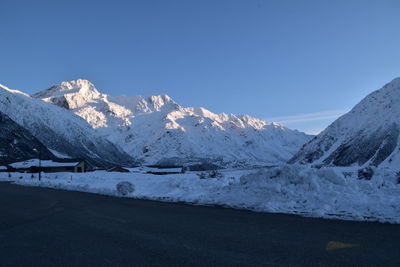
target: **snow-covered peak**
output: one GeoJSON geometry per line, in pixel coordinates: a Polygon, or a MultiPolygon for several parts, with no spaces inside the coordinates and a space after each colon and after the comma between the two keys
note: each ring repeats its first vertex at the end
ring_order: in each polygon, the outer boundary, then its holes
{"type": "Polygon", "coordinates": [[[85,89],[87,90],[88,89],[96,90],[93,84],[89,80],[83,79],[75,79],[77,80],[65,81],[61,82],[59,86],[64,90],[68,90],[76,88],[85,89]]]}
{"type": "Polygon", "coordinates": [[[153,103],[158,106],[162,106],[166,104],[168,104],[172,102],[174,103],[174,102],[171,97],[166,94],[162,94],[164,95],[151,96],[147,99],[153,103]]]}
{"type": "Polygon", "coordinates": [[[37,98],[41,98],[47,102],[56,103],[61,106],[68,108],[76,108],[84,105],[89,102],[93,102],[104,97],[95,87],[90,81],[83,79],[76,79],[78,80],[67,81],[69,82],[64,81],[57,85],[55,85],[41,92],[32,95],[32,97],[37,98]]]}
{"type": "Polygon", "coordinates": [[[66,90],[72,91],[77,90],[83,95],[87,96],[87,97],[91,96],[92,98],[100,96],[100,94],[95,87],[90,81],[82,79],[76,79],[78,80],[74,80],[67,82],[62,82],[59,86],[59,87],[61,91],[66,90]]]}
{"type": "Polygon", "coordinates": [[[163,108],[168,107],[172,108],[173,109],[179,108],[179,105],[169,96],[165,94],[163,95],[161,95],[151,96],[146,99],[147,105],[152,111],[161,111],[163,108]]]}
{"type": "Polygon", "coordinates": [[[34,95],[36,97],[44,98],[45,97],[56,97],[62,95],[79,93],[83,96],[87,98],[93,98],[98,97],[101,95],[95,87],[90,81],[83,79],[79,79],[75,80],[69,81],[64,81],[57,85],[55,85],[46,90],[45,90],[34,95]]]}
{"type": "Polygon", "coordinates": [[[271,125],[278,128],[284,128],[286,127],[281,124],[276,122],[271,122],[271,125]]]}

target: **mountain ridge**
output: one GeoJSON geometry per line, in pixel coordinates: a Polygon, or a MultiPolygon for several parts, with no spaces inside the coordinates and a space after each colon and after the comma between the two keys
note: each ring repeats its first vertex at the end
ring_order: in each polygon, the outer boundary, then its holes
{"type": "Polygon", "coordinates": [[[18,124],[23,127],[48,148],[72,157],[77,158],[89,159],[101,165],[120,164],[128,165],[133,163],[133,159],[113,144],[95,132],[87,122],[74,114],[67,112],[63,109],[40,100],[33,98],[28,95],[17,90],[10,89],[3,85],[0,88],[0,111],[18,124]]]}
{"type": "Polygon", "coordinates": [[[369,94],[356,105],[353,109],[336,120],[323,131],[302,147],[302,149],[288,162],[293,163],[324,165],[345,166],[357,165],[362,166],[393,166],[400,163],[400,145],[399,141],[400,125],[399,117],[400,111],[400,78],[395,78],[380,89],[376,90],[369,94]]]}

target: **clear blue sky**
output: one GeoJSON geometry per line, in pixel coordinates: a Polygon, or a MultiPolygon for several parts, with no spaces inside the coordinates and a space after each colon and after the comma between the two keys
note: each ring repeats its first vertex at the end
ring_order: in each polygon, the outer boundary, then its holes
{"type": "Polygon", "coordinates": [[[84,78],[91,80],[100,91],[113,95],[147,95],[167,93],[183,106],[203,106],[215,112],[246,114],[267,119],[271,118],[284,122],[290,127],[310,132],[318,132],[342,112],[349,109],[367,94],[400,74],[400,0],[338,1],[319,0],[311,1],[214,0],[106,1],[33,1],[1,0],[0,41],[1,62],[0,67],[0,83],[29,93],[33,93],[65,80],[84,78]]]}

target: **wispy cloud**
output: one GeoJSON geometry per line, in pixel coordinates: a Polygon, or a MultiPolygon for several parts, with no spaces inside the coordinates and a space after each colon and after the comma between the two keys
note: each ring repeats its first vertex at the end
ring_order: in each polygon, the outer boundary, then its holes
{"type": "Polygon", "coordinates": [[[349,111],[349,110],[345,109],[347,110],[334,110],[324,111],[313,113],[301,114],[286,116],[267,118],[266,120],[270,122],[276,122],[284,124],[299,123],[314,121],[320,121],[324,120],[335,119],[339,117],[349,111]]]}

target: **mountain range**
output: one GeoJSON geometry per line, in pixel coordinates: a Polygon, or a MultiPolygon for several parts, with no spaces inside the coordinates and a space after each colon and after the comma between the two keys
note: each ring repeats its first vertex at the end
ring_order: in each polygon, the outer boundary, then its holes
{"type": "Polygon", "coordinates": [[[114,97],[99,92],[91,82],[81,79],[64,82],[32,95],[32,98],[60,107],[67,113],[78,116],[83,119],[101,136],[124,150],[128,155],[144,164],[170,165],[209,162],[232,166],[278,164],[286,161],[292,157],[304,143],[312,137],[296,130],[291,130],[277,123],[271,123],[245,115],[239,116],[231,114],[216,114],[204,108],[182,107],[167,95],[162,95],[146,97],[140,96],[120,96],[114,97]]]}
{"type": "Polygon", "coordinates": [[[139,164],[154,165],[188,165],[202,163],[210,163],[230,167],[280,164],[285,162],[323,166],[384,166],[395,167],[400,165],[400,105],[400,77],[367,96],[348,113],[340,117],[315,137],[285,127],[276,123],[271,123],[246,115],[216,114],[204,108],[183,107],[167,95],[148,96],[119,96],[115,97],[99,92],[91,82],[81,79],[60,83],[31,96],[22,92],[0,85],[0,159],[1,163],[37,157],[37,148],[41,149],[42,155],[47,158],[68,157],[89,159],[100,165],[117,165],[130,166],[139,164]]]}

